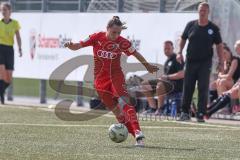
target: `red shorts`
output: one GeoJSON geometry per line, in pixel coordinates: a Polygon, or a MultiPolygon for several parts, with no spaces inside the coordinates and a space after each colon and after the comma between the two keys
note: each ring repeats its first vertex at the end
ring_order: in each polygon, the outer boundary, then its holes
{"type": "Polygon", "coordinates": [[[104,104],[110,109],[112,108],[110,107],[115,107],[118,102],[118,98],[124,96],[128,96],[128,94],[125,88],[125,81],[124,76],[115,76],[111,78],[99,78],[94,82],[95,88],[96,89],[99,96],[104,104]]]}

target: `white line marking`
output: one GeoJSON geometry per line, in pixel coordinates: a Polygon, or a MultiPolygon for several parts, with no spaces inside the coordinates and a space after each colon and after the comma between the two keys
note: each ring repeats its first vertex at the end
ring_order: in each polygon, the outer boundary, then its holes
{"type": "MultiPolygon", "coordinates": [[[[96,127],[96,128],[100,127],[104,128],[108,128],[110,126],[104,125],[88,125],[82,124],[78,125],[70,124],[40,124],[22,123],[0,123],[0,125],[5,126],[28,126],[45,127],[96,127]]],[[[206,128],[188,127],[178,127],[160,126],[141,126],[141,128],[150,129],[177,129],[194,130],[240,130],[240,128],[238,127],[233,127],[229,128],[228,126],[219,128],[206,128]]]]}
{"type": "Polygon", "coordinates": [[[173,121],[169,121],[169,122],[182,124],[191,125],[199,126],[210,127],[224,128],[235,129],[240,129],[240,127],[222,125],[209,124],[203,123],[185,122],[173,121]]]}
{"type": "MultiPolygon", "coordinates": [[[[195,126],[212,127],[222,128],[233,129],[240,130],[240,126],[229,126],[218,124],[201,123],[197,123],[193,121],[187,122],[182,122],[171,120],[161,120],[158,122],[166,122],[182,124],[194,126],[195,124],[195,126]]],[[[47,108],[39,107],[33,108],[35,107],[28,107],[24,106],[16,109],[25,109],[23,108],[32,109],[39,109],[45,111],[54,111],[47,108]]],[[[72,127],[77,127],[80,125],[60,125],[50,124],[49,128],[52,125],[56,125],[51,127],[69,127],[74,126],[72,127]]],[[[101,115],[104,117],[114,117],[112,118],[116,117],[109,112],[108,114],[101,115]]],[[[46,125],[47,126],[48,124],[28,124],[26,125],[33,126],[42,126],[46,125]]],[[[70,111],[73,112],[80,113],[84,113],[84,111],[79,110],[77,111],[70,111]]],[[[142,121],[141,118],[143,116],[139,116],[139,120],[142,121]]],[[[23,123],[17,123],[15,125],[20,125],[23,123]]],[[[5,106],[0,106],[0,108],[5,108],[5,106]]],[[[15,106],[10,106],[13,108],[15,108],[15,106]]],[[[91,113],[98,115],[99,113],[98,114],[94,113],[91,113]]],[[[147,120],[142,120],[145,121],[149,121],[147,120]]],[[[0,123],[1,126],[3,124],[1,123],[0,123]]],[[[85,126],[81,125],[79,126],[83,126],[83,127],[85,126]]],[[[170,127],[168,128],[172,128],[174,127],[170,127]]],[[[94,128],[94,125],[90,125],[93,126],[94,128]]],[[[15,123],[11,124],[14,125],[14,124],[15,123]]],[[[185,128],[187,127],[182,127],[185,128]]],[[[196,128],[199,129],[201,128],[196,128]]],[[[97,126],[99,126],[98,124],[97,126]]],[[[153,127],[155,127],[154,125],[153,127]]]]}

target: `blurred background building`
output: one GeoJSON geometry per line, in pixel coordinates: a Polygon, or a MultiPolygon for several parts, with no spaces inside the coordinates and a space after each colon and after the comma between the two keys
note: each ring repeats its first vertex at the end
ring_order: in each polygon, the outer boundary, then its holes
{"type": "Polygon", "coordinates": [[[198,3],[202,0],[140,0],[84,0],[1,0],[1,2],[5,1],[9,1],[13,6],[13,10],[16,12],[102,12],[124,12],[128,13],[135,12],[133,13],[139,12],[143,13],[162,12],[192,12],[196,11],[198,3]]]}

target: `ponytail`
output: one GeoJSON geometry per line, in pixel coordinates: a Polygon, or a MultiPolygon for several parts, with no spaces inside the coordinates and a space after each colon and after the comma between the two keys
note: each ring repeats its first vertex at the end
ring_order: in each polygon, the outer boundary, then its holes
{"type": "Polygon", "coordinates": [[[111,20],[110,19],[107,25],[107,28],[110,28],[115,25],[118,26],[119,26],[123,29],[127,29],[128,28],[124,25],[127,23],[121,21],[119,17],[120,16],[113,16],[111,20]]]}

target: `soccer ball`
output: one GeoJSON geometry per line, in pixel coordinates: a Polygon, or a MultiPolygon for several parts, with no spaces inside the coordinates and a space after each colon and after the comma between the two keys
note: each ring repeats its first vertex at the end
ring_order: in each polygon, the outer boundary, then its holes
{"type": "Polygon", "coordinates": [[[128,136],[128,130],[124,124],[123,124],[117,123],[119,124],[112,124],[109,128],[109,136],[111,140],[117,143],[120,143],[126,140],[128,136]]]}

